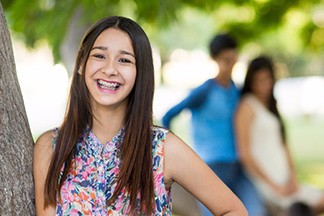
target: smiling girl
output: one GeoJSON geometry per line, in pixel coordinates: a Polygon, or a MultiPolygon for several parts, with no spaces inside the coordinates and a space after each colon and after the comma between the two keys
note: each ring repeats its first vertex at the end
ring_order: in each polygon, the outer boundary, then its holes
{"type": "Polygon", "coordinates": [[[95,24],[86,34],[79,49],[71,85],[69,101],[64,121],[59,128],[46,132],[39,137],[34,147],[34,172],[37,215],[171,215],[171,186],[173,182],[177,182],[194,195],[216,215],[247,215],[245,208],[240,201],[190,148],[178,137],[165,129],[153,125],[152,114],[152,103],[154,91],[154,74],[151,47],[146,34],[138,24],[127,18],[114,16],[102,19],[95,24]]]}

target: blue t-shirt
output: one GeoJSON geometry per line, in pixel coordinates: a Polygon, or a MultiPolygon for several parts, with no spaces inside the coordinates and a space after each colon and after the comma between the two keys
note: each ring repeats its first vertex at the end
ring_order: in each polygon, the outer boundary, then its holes
{"type": "Polygon", "coordinates": [[[233,123],[234,114],[239,98],[239,92],[233,82],[231,82],[229,87],[224,87],[220,85],[213,79],[209,79],[204,83],[191,91],[187,98],[186,98],[174,107],[168,111],[162,119],[162,124],[169,129],[172,118],[179,114],[184,109],[189,109],[192,113],[192,132],[195,150],[198,154],[206,163],[221,162],[233,162],[237,161],[237,156],[233,123]]]}

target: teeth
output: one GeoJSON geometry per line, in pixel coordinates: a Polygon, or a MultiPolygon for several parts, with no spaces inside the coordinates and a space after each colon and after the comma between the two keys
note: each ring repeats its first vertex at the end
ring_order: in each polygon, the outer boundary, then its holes
{"type": "Polygon", "coordinates": [[[100,86],[101,87],[105,87],[110,89],[115,90],[119,87],[119,84],[117,83],[110,83],[100,80],[97,81],[100,86]]]}

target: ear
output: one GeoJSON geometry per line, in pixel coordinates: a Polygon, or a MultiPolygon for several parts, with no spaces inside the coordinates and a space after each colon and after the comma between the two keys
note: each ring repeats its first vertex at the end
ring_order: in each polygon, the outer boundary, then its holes
{"type": "Polygon", "coordinates": [[[82,75],[82,67],[80,67],[77,72],[78,74],[82,75]]]}

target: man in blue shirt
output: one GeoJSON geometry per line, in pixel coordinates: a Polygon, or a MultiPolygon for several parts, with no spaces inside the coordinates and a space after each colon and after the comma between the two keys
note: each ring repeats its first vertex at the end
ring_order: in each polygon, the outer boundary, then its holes
{"type": "MultiPolygon", "coordinates": [[[[235,138],[233,124],[234,114],[239,98],[239,91],[231,79],[232,71],[233,67],[237,60],[237,45],[235,40],[226,34],[215,35],[210,44],[210,54],[213,60],[218,64],[219,70],[215,78],[208,80],[201,85],[191,91],[189,95],[182,101],[168,111],[162,119],[162,122],[165,127],[170,128],[171,120],[184,109],[189,109],[192,114],[192,131],[195,150],[197,153],[229,188],[240,198],[245,205],[248,211],[250,216],[261,216],[266,215],[262,202],[255,188],[245,175],[240,164],[236,149],[235,138]]],[[[200,205],[203,216],[212,215],[204,206],[200,205]]]]}

